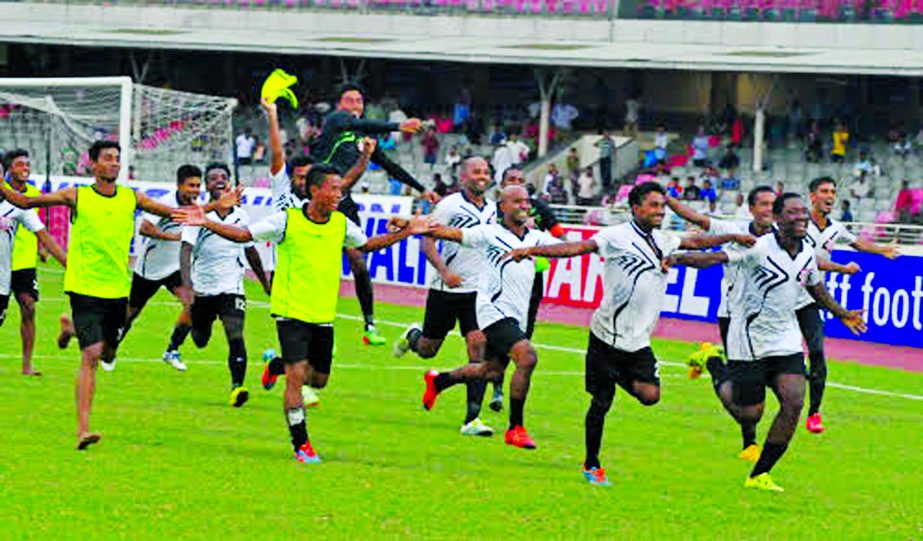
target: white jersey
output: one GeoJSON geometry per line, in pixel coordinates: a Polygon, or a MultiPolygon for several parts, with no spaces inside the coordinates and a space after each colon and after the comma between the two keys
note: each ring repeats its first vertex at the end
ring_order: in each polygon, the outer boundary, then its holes
{"type": "Polygon", "coordinates": [[[730,322],[727,343],[727,359],[738,361],[750,361],[769,357],[798,354],[802,354],[802,337],[795,312],[798,299],[806,287],[820,282],[815,253],[805,240],[800,251],[794,258],[778,243],[778,232],[760,237],[754,246],[746,250],[728,253],[730,263],[734,263],[740,268],[741,278],[731,295],[730,308],[730,322]]]}
{"type": "MultiPolygon", "coordinates": [[[[739,276],[737,264],[729,264],[725,266],[720,288],[721,292],[721,298],[718,310],[717,317],[721,318],[725,318],[729,317],[728,308],[728,296],[739,276]]],[[[735,234],[755,234],[751,227],[751,222],[747,221],[727,221],[710,218],[710,226],[707,233],[714,235],[735,234]]],[[[735,243],[732,243],[725,248],[729,251],[742,249],[743,247],[735,243]]]]}
{"type": "MultiPolygon", "coordinates": [[[[144,237],[135,265],[134,272],[146,279],[154,281],[163,279],[179,271],[179,258],[181,242],[144,237]]],[[[169,218],[162,217],[148,213],[144,213],[142,219],[152,224],[165,233],[180,233],[182,229],[181,225],[169,218]]],[[[180,206],[177,192],[173,191],[158,198],[156,202],[171,208],[176,208],[180,206]]]]}
{"type": "MultiPolygon", "coordinates": [[[[182,232],[182,242],[191,244],[193,248],[192,255],[192,269],[191,276],[193,288],[197,295],[212,296],[222,294],[244,295],[243,281],[245,270],[245,249],[252,246],[252,242],[243,244],[227,240],[204,228],[186,226],[182,232]]],[[[235,207],[223,220],[217,212],[209,212],[206,218],[215,222],[242,227],[249,226],[249,216],[241,207],[235,207]]]]}
{"type": "MultiPolygon", "coordinates": [[[[436,205],[433,217],[436,222],[442,225],[462,229],[497,223],[497,204],[485,199],[484,206],[480,208],[468,200],[463,193],[459,192],[445,197],[436,205]]],[[[432,289],[454,293],[469,293],[477,290],[479,274],[483,271],[482,251],[452,242],[444,242],[441,256],[450,271],[461,276],[462,284],[456,288],[448,288],[437,272],[431,284],[432,289]]]]}
{"type": "Polygon", "coordinates": [[[660,314],[666,290],[668,274],[662,271],[662,260],[680,248],[681,239],[655,228],[648,235],[632,220],[622,224],[605,228],[591,238],[597,243],[597,253],[604,258],[603,295],[600,306],[593,314],[591,322],[591,331],[598,338],[616,349],[627,352],[634,352],[650,346],[650,338],[660,314]]]}
{"type": "MultiPolygon", "coordinates": [[[[848,230],[843,223],[828,217],[826,226],[822,231],[813,219],[809,220],[805,241],[807,245],[813,248],[818,261],[830,261],[836,244],[854,244],[858,238],[848,230]]],[[[801,308],[815,302],[806,290],[801,293],[796,309],[801,308]]],[[[825,272],[820,272],[821,281],[825,281],[825,272]]]]}
{"type": "Polygon", "coordinates": [[[301,208],[307,201],[296,196],[292,191],[290,178],[284,166],[276,174],[271,177],[271,184],[272,204],[274,210],[284,210],[288,208],[301,208]]]}
{"type": "Polygon", "coordinates": [[[20,225],[24,226],[31,232],[35,233],[45,228],[35,211],[21,209],[6,201],[0,201],[0,296],[9,296],[10,290],[13,245],[16,234],[20,225]]]}
{"type": "Polygon", "coordinates": [[[524,248],[561,243],[558,239],[545,232],[528,229],[522,239],[502,225],[496,223],[463,229],[462,245],[475,250],[480,254],[476,303],[477,316],[479,327],[483,329],[496,322],[508,318],[513,318],[525,333],[527,322],[527,315],[535,274],[535,262],[529,258],[518,262],[502,257],[508,252],[517,248],[524,248]]]}

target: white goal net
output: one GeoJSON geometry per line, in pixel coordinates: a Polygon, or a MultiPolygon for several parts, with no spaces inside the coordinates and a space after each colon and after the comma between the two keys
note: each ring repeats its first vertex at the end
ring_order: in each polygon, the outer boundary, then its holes
{"type": "Polygon", "coordinates": [[[96,140],[104,139],[119,142],[122,148],[122,181],[131,173],[135,179],[149,181],[173,181],[177,167],[187,163],[201,166],[210,161],[233,162],[232,114],[237,103],[235,99],[190,93],[135,84],[127,77],[96,78],[0,79],[0,148],[6,151],[22,147],[30,152],[34,174],[90,176],[87,149],[96,140]]]}

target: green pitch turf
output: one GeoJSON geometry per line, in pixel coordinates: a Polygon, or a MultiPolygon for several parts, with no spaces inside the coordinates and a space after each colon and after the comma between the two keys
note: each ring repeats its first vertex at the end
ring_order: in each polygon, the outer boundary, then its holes
{"type": "MultiPolygon", "coordinates": [[[[663,365],[663,399],[656,407],[644,408],[620,392],[607,421],[602,458],[615,485],[607,489],[587,486],[579,472],[583,454],[583,416],[589,399],[583,391],[582,356],[587,330],[559,325],[540,325],[535,340],[559,349],[538,348],[539,362],[526,410],[526,423],[540,449],[530,452],[504,446],[501,435],[482,440],[459,436],[464,388],[449,389],[429,414],[420,408],[421,376],[426,367],[451,367],[464,361],[461,339],[451,336],[437,360],[392,359],[389,348],[371,349],[361,345],[358,322],[341,318],[336,325],[339,353],[320,408],[309,413],[309,431],[324,464],[304,467],[293,460],[281,405],[281,385],[269,393],[260,389],[261,349],[277,344],[264,295],[251,287],[247,326],[251,401],[241,410],[227,406],[226,344],[218,327],[209,347],[198,352],[189,340],[182,350],[190,370],[180,374],[159,361],[178,309],[171,297],[161,292],[143,314],[123,346],[115,373],[99,372],[92,426],[105,437],[87,452],[75,452],[74,378],[79,355],[74,344],[63,353],[54,346],[58,314],[67,308],[58,273],[42,271],[37,362],[45,377],[29,379],[19,376],[18,308],[13,305],[0,335],[0,539],[53,538],[296,539],[443,538],[848,539],[910,539],[923,537],[923,401],[830,388],[824,411],[829,432],[817,437],[799,427],[790,449],[772,475],[788,492],[773,494],[742,490],[749,465],[738,460],[739,433],[713,396],[708,380],[689,381],[682,366],[663,365]]],[[[923,395],[923,375],[835,362],[830,367],[831,381],[896,393],[923,395]]],[[[378,305],[378,317],[383,323],[421,320],[422,309],[378,305]]],[[[688,343],[656,341],[653,348],[661,360],[677,364],[693,346],[688,343]]],[[[484,409],[483,421],[504,430],[506,417],[484,409]]],[[[354,299],[344,299],[339,311],[354,318],[359,309],[354,299]]],[[[771,400],[759,432],[762,439],[777,405],[771,400]]],[[[389,338],[398,336],[398,326],[380,325],[389,338]]]]}

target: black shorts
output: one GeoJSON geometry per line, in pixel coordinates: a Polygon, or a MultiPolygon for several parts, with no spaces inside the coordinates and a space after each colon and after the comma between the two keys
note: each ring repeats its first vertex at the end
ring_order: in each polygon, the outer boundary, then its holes
{"type": "Polygon", "coordinates": [[[7,314],[7,310],[9,302],[9,295],[0,295],[0,326],[2,326],[5,320],[7,314]]]}
{"type": "Polygon", "coordinates": [[[730,321],[730,317],[718,317],[718,323],[720,335],[722,342],[722,346],[725,352],[728,352],[727,345],[727,336],[729,331],[730,321]]]}
{"type": "Polygon", "coordinates": [[[649,346],[633,352],[619,350],[601,340],[590,331],[585,364],[585,389],[591,396],[610,401],[614,396],[617,384],[633,395],[632,383],[635,381],[660,386],[658,362],[649,346]]]}
{"type": "Polygon", "coordinates": [[[39,298],[39,291],[37,279],[37,273],[35,268],[12,270],[10,286],[13,296],[18,297],[20,294],[25,293],[31,296],[36,302],[39,298]]]}
{"type": "Polygon", "coordinates": [[[729,378],[733,385],[733,403],[740,406],[750,406],[760,404],[765,401],[765,387],[775,388],[775,378],[781,374],[794,374],[804,376],[806,373],[803,354],[794,354],[793,355],[769,357],[753,361],[739,361],[729,360],[728,365],[728,372],[729,378]]]}
{"type": "Polygon", "coordinates": [[[162,287],[168,289],[172,294],[178,287],[182,286],[182,280],[180,271],[177,271],[172,274],[160,280],[149,280],[136,273],[133,274],[131,289],[129,299],[129,306],[138,309],[143,308],[146,304],[156,293],[162,287]]]}
{"type": "Polygon", "coordinates": [[[289,319],[279,319],[276,323],[283,363],[290,364],[307,360],[315,372],[326,375],[330,375],[334,340],[334,329],[332,324],[318,324],[289,319]]]}
{"type": "Polygon", "coordinates": [[[519,324],[514,318],[506,318],[495,322],[483,329],[487,341],[486,348],[486,357],[488,360],[495,359],[504,363],[508,362],[509,358],[508,354],[514,345],[522,340],[527,340],[526,334],[520,329],[519,324]]]}
{"type": "Polygon", "coordinates": [[[128,298],[106,299],[69,292],[73,323],[81,350],[96,343],[103,342],[111,348],[115,348],[118,344],[126,322],[128,298]]]}
{"type": "Polygon", "coordinates": [[[191,308],[192,330],[210,328],[214,321],[219,318],[244,318],[246,309],[246,299],[243,295],[231,294],[221,294],[210,296],[204,296],[196,295],[191,308]]]}
{"type": "Polygon", "coordinates": [[[427,296],[422,336],[429,339],[444,339],[455,326],[457,320],[462,336],[479,329],[476,314],[476,292],[466,293],[454,293],[432,289],[430,289],[427,296]]]}
{"type": "Polygon", "coordinates": [[[359,215],[359,206],[352,198],[350,194],[348,194],[338,203],[337,210],[340,212],[347,218],[355,224],[362,227],[361,221],[359,215]]]}

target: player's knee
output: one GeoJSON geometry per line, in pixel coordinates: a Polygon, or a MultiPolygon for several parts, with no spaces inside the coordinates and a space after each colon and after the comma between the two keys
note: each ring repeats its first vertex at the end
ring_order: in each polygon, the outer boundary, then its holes
{"type": "Polygon", "coordinates": [[[517,352],[516,359],[516,363],[517,369],[530,372],[534,369],[538,362],[537,355],[531,344],[526,344],[521,350],[517,352]]]}
{"type": "Polygon", "coordinates": [[[655,387],[651,388],[644,388],[639,390],[637,394],[637,398],[640,403],[645,406],[652,406],[658,403],[660,399],[660,392],[659,387],[655,387]]]}
{"type": "Polygon", "coordinates": [[[209,334],[202,332],[196,332],[194,329],[191,334],[193,341],[197,348],[204,348],[208,344],[210,336],[209,334]]]}
{"type": "Polygon", "coordinates": [[[322,389],[327,386],[329,378],[329,374],[325,374],[313,373],[311,379],[310,384],[311,388],[322,389]]]}
{"type": "Polygon", "coordinates": [[[22,320],[30,322],[34,321],[35,315],[35,301],[31,296],[25,295],[19,298],[20,304],[20,311],[22,320]]]}
{"type": "Polygon", "coordinates": [[[593,395],[591,402],[591,406],[590,410],[592,414],[605,415],[611,408],[614,396],[593,395]]]}
{"type": "Polygon", "coordinates": [[[82,349],[81,354],[81,360],[84,365],[89,365],[95,367],[103,352],[103,343],[99,342],[82,349]]]}

